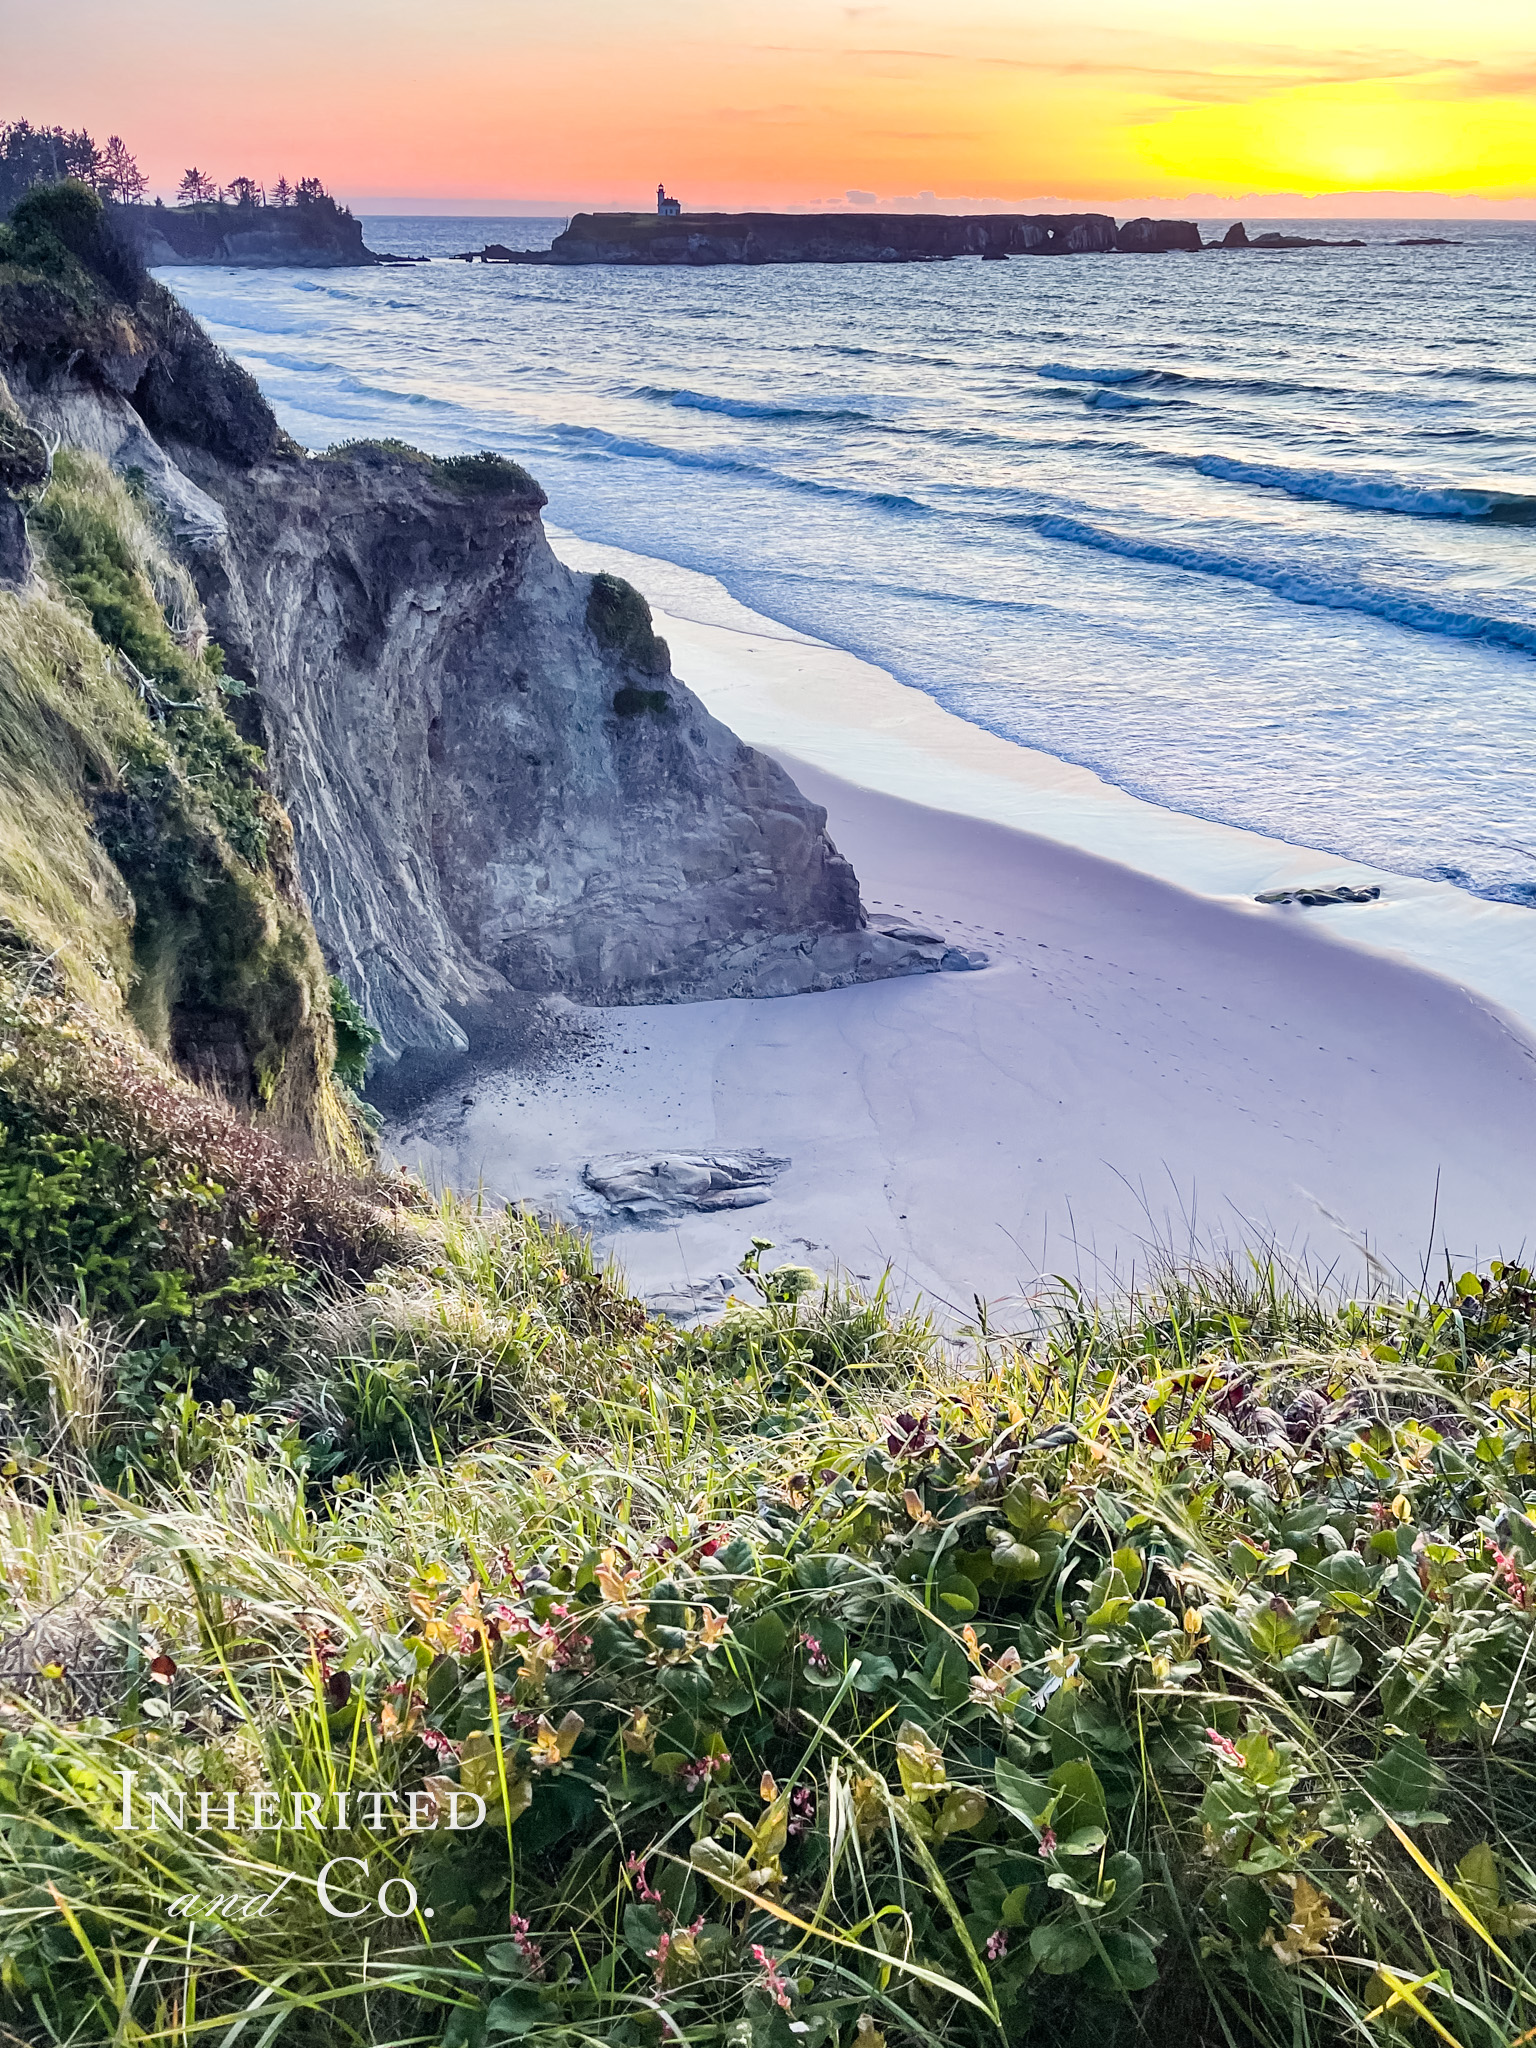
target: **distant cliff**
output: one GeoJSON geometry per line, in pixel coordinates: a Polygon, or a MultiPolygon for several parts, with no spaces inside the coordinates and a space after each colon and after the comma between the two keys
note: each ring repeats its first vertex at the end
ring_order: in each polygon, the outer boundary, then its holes
{"type": "Polygon", "coordinates": [[[555,264],[617,264],[677,265],[944,261],[962,256],[1001,257],[1096,253],[1146,253],[1202,249],[1198,227],[1190,222],[1138,220],[1119,226],[1106,214],[959,215],[860,213],[805,215],[774,213],[578,214],[552,245],[548,259],[555,264]]]}
{"type": "Polygon", "coordinates": [[[111,209],[118,228],[148,265],[214,265],[244,267],[353,267],[373,265],[378,259],[364,246],[361,222],[328,199],[282,207],[207,203],[183,207],[120,205],[111,209]]]}

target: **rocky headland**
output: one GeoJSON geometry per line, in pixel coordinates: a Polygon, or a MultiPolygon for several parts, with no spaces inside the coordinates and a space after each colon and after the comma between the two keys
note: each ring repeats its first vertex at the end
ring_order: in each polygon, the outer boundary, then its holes
{"type": "Polygon", "coordinates": [[[1119,226],[1105,214],[1025,215],[945,215],[860,212],[798,215],[775,213],[577,214],[552,245],[547,259],[554,264],[627,264],[676,265],[943,261],[963,256],[994,257],[1201,250],[1201,237],[1195,223],[1140,219],[1119,226]]]}
{"type": "Polygon", "coordinates": [[[144,263],[151,266],[198,265],[257,268],[296,267],[370,267],[383,260],[364,245],[362,225],[350,212],[328,200],[284,206],[209,202],[174,207],[140,204],[113,206],[115,229],[134,247],[144,263]]]}
{"type": "MultiPolygon", "coordinates": [[[[129,595],[175,586],[175,646],[218,650],[216,685],[197,656],[191,681],[162,689],[138,659],[125,673],[151,712],[197,688],[273,817],[265,843],[290,845],[286,901],[309,910],[324,958],[383,1036],[380,1059],[423,1063],[434,1075],[545,996],[596,1004],[806,991],[941,967],[944,949],[868,927],[853,870],[825,834],[825,816],[772,760],[738,741],[677,679],[642,598],[616,577],[572,574],[552,556],[540,520],[543,492],[518,466],[490,455],[437,460],[398,444],[363,444],[311,458],[283,434],[254,384],[112,236],[91,194],[61,187],[18,208],[0,281],[0,369],[10,388],[0,447],[0,566],[23,604],[52,602],[21,515],[67,458],[96,538],[129,595]],[[129,480],[132,517],[108,477],[129,480]]],[[[236,1073],[253,1103],[282,1050],[253,1051],[238,974],[191,992],[201,972],[195,905],[180,953],[162,968],[153,1035],[191,1071],[236,1073]]],[[[103,767],[104,786],[79,793],[127,950],[150,943],[144,893],[122,861],[156,870],[160,825],[144,810],[116,860],[97,827],[120,778],[103,767]]],[[[239,849],[211,842],[215,865],[239,862],[239,849]]]]}

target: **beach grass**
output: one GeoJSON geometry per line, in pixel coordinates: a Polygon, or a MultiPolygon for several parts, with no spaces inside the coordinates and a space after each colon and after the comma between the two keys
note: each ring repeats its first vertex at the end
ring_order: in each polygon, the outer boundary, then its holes
{"type": "Polygon", "coordinates": [[[1028,1335],[949,1329],[752,1246],[725,1316],[692,1332],[655,1321],[560,1227],[451,1202],[416,1216],[399,1261],[364,1286],[300,1285],[246,1398],[217,1405],[172,1384],[130,1399],[132,1330],[34,1296],[0,1326],[10,1460],[3,1488],[7,1712],[0,1770],[4,2022],[23,2041],[718,2043],[1072,2041],[1114,2029],[1153,2041],[1514,2043],[1536,2025],[1532,1612],[1536,1550],[1530,1275],[1509,1267],[1353,1303],[1317,1293],[1270,1259],[1167,1272],[1097,1304],[1065,1281],[1040,1296],[1028,1335]],[[281,1828],[250,1831],[255,1796],[281,1828]]]}

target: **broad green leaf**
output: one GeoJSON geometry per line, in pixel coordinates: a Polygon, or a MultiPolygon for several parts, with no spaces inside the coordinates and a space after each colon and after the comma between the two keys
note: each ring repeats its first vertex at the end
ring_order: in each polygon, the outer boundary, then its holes
{"type": "Polygon", "coordinates": [[[1083,1828],[1095,1826],[1107,1833],[1108,1815],[1103,1789],[1092,1764],[1085,1759],[1073,1759],[1062,1764],[1051,1774],[1050,1783],[1059,1795],[1055,1824],[1059,1837],[1068,1838],[1083,1828]]]}
{"type": "Polygon", "coordinates": [[[1030,1950],[1040,1969],[1047,1975],[1066,1975],[1081,1969],[1095,1957],[1096,1951],[1093,1935],[1076,1918],[1049,1921],[1033,1929],[1030,1938],[1030,1950]]]}
{"type": "Polygon", "coordinates": [[[1140,1553],[1129,1546],[1115,1549],[1111,1562],[1125,1580],[1129,1590],[1133,1595],[1140,1586],[1144,1573],[1144,1561],[1140,1553]]]}
{"type": "Polygon", "coordinates": [[[751,1889],[752,1866],[747,1858],[731,1850],[713,1837],[705,1837],[691,1845],[690,1861],[696,1871],[708,1878],[725,1899],[735,1902],[739,1895],[733,1887],[751,1889]]]}
{"type": "Polygon", "coordinates": [[[1272,1603],[1258,1609],[1249,1625],[1249,1633],[1255,1648],[1266,1658],[1278,1660],[1284,1658],[1298,1647],[1302,1639],[1302,1632],[1293,1614],[1272,1603]]]}
{"type": "Polygon", "coordinates": [[[998,1798],[1005,1807],[1019,1817],[1039,1826],[1047,1825],[1059,1795],[1052,1786],[1034,1778],[1006,1760],[999,1759],[994,1766],[994,1779],[998,1798]]]}
{"type": "Polygon", "coordinates": [[[1144,1872],[1140,1861],[1128,1852],[1120,1851],[1107,1858],[1104,1865],[1102,1880],[1113,1919],[1123,1919],[1139,1902],[1144,1885],[1144,1872]]]}
{"type": "Polygon", "coordinates": [[[973,1788],[956,1788],[948,1793],[933,1822],[934,1838],[941,1840],[952,1834],[964,1832],[978,1825],[986,1816],[987,1804],[984,1794],[973,1788]]]}
{"type": "Polygon", "coordinates": [[[975,1581],[958,1572],[943,1579],[934,1587],[932,1604],[936,1612],[952,1623],[963,1622],[972,1618],[979,1609],[979,1595],[975,1581]]]}
{"type": "Polygon", "coordinates": [[[530,2032],[553,2015],[536,1990],[518,1986],[504,1991],[491,2003],[486,2014],[486,2031],[492,2039],[517,2037],[530,2032]]]}
{"type": "Polygon", "coordinates": [[[1282,1667],[1288,1675],[1299,1676],[1317,1686],[1341,1691],[1350,1687],[1362,1668],[1363,1660],[1360,1651],[1341,1634],[1318,1640],[1295,1651],[1285,1659],[1282,1667]]]}
{"type": "Polygon", "coordinates": [[[1444,1778],[1429,1758],[1422,1739],[1414,1734],[1398,1738],[1362,1776],[1365,1789],[1393,1819],[1405,1824],[1424,1821],[1444,1778]]]}
{"type": "Polygon", "coordinates": [[[1124,1930],[1106,1930],[1101,1937],[1105,1956],[1096,1958],[1096,1967],[1092,1974],[1103,1981],[1106,1987],[1125,1992],[1145,1989],[1157,1981],[1158,1971],[1154,1953],[1149,1943],[1141,1936],[1124,1930]]]}

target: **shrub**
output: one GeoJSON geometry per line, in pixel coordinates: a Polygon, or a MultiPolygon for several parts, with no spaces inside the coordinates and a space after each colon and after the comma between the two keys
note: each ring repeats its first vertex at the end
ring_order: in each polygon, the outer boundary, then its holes
{"type": "Polygon", "coordinates": [[[390,1210],[320,1165],[301,1162],[225,1104],[177,1079],[131,1039],[67,993],[59,979],[33,967],[23,978],[0,975],[0,1288],[24,1296],[61,1293],[143,1332],[144,1342],[168,1347],[218,1391],[248,1391],[253,1370],[281,1338],[299,1268],[362,1277],[401,1252],[408,1240],[390,1210]]]}
{"type": "Polygon", "coordinates": [[[370,1023],[355,998],[339,978],[332,975],[329,983],[331,1016],[336,1046],[334,1071],[339,1080],[357,1093],[366,1085],[368,1060],[372,1049],[382,1042],[383,1034],[370,1023]]]}
{"type": "Polygon", "coordinates": [[[642,690],[627,685],[616,693],[613,700],[613,709],[619,718],[632,718],[648,712],[659,717],[664,716],[670,711],[670,699],[664,690],[642,690]]]}
{"type": "Polygon", "coordinates": [[[388,437],[351,439],[333,444],[315,459],[322,461],[356,463],[366,466],[401,465],[421,471],[439,486],[461,497],[514,496],[542,506],[547,500],[541,486],[521,465],[490,450],[446,457],[434,456],[406,442],[388,437]]]}
{"type": "MultiPolygon", "coordinates": [[[[671,665],[667,643],[654,633],[650,609],[642,594],[625,580],[601,571],[591,579],[585,614],[587,628],[600,649],[644,675],[660,677],[667,674],[671,665]]],[[[633,696],[651,698],[666,693],[634,691],[633,696]]],[[[636,704],[635,709],[659,707],[636,704]]]]}
{"type": "Polygon", "coordinates": [[[434,481],[458,495],[472,497],[511,495],[535,501],[540,506],[548,502],[542,488],[520,464],[489,450],[477,453],[435,458],[432,464],[434,481]]]}

